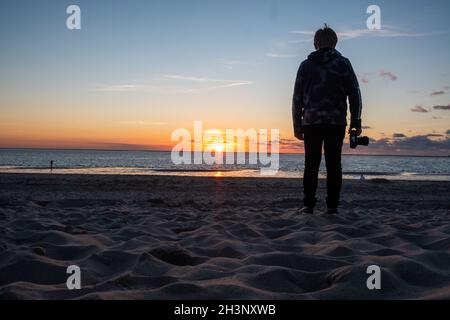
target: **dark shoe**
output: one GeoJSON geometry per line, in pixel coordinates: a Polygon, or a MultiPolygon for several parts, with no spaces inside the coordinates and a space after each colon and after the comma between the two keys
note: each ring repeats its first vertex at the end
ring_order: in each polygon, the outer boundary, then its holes
{"type": "Polygon", "coordinates": [[[304,207],[301,209],[299,211],[300,214],[312,214],[314,213],[314,209],[311,207],[305,207],[307,206],[304,207]]]}
{"type": "Polygon", "coordinates": [[[328,208],[326,212],[326,214],[337,214],[339,213],[337,208],[328,208]]]}

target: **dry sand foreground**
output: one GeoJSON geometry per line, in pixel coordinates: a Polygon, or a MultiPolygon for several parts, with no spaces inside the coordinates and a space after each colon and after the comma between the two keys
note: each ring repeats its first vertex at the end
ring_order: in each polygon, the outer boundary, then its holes
{"type": "MultiPolygon", "coordinates": [[[[296,211],[300,204],[301,179],[207,178],[198,177],[16,174],[0,174],[0,298],[40,299],[73,298],[98,299],[124,298],[143,299],[254,299],[258,298],[291,299],[316,298],[320,299],[425,298],[450,298],[450,182],[427,182],[393,181],[386,183],[370,181],[344,181],[343,194],[344,201],[340,216],[326,216],[320,212],[313,216],[299,216],[296,211]],[[366,287],[366,267],[377,263],[382,269],[382,289],[369,291],[366,287]],[[66,290],[66,267],[72,264],[80,265],[82,275],[82,290],[66,290]]],[[[324,180],[319,188],[323,199],[324,180]]]]}

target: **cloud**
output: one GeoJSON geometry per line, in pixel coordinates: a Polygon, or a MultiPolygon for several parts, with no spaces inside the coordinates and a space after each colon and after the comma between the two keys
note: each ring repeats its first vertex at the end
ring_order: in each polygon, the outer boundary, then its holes
{"type": "MultiPolygon", "coordinates": [[[[414,37],[421,37],[445,34],[450,31],[428,32],[420,32],[402,31],[395,27],[385,25],[382,29],[378,30],[370,30],[366,28],[356,29],[348,29],[338,30],[337,33],[339,40],[348,40],[367,37],[395,38],[401,37],[405,37],[409,38],[414,37]]],[[[304,36],[309,36],[311,42],[316,31],[306,30],[293,30],[288,33],[304,36]]]]}
{"type": "Polygon", "coordinates": [[[289,151],[292,150],[299,151],[303,151],[304,149],[303,144],[304,143],[297,139],[291,139],[281,138],[280,141],[280,149],[284,149],[289,151]]]}
{"type": "Polygon", "coordinates": [[[385,78],[386,78],[392,81],[395,81],[399,78],[391,72],[387,71],[381,70],[379,74],[380,77],[385,78]]]}
{"type": "Polygon", "coordinates": [[[299,57],[299,55],[297,54],[290,54],[274,53],[267,53],[266,56],[272,58],[292,58],[299,57]]]}
{"type": "Polygon", "coordinates": [[[104,92],[156,92],[170,94],[179,94],[223,88],[228,88],[233,87],[253,84],[253,81],[241,80],[234,80],[216,79],[204,77],[177,75],[165,75],[164,78],[171,80],[200,84],[204,85],[203,87],[195,86],[187,88],[180,88],[180,86],[172,83],[165,87],[157,86],[149,84],[124,84],[102,85],[96,86],[95,91],[104,92]]]}
{"type": "Polygon", "coordinates": [[[424,113],[428,113],[429,111],[423,107],[419,105],[414,106],[416,107],[411,108],[411,111],[414,112],[424,113]]]}
{"type": "Polygon", "coordinates": [[[441,90],[437,90],[431,93],[430,95],[433,96],[441,95],[445,94],[450,90],[450,86],[444,86],[441,90]]]}
{"type": "Polygon", "coordinates": [[[432,33],[407,32],[398,31],[388,28],[383,28],[379,30],[370,30],[365,28],[363,29],[352,29],[338,32],[338,36],[342,40],[346,40],[359,38],[364,37],[383,37],[387,38],[406,37],[422,37],[426,36],[433,35],[432,33]]]}
{"type": "Polygon", "coordinates": [[[363,84],[368,84],[369,82],[369,75],[371,74],[367,73],[364,73],[366,74],[358,74],[358,77],[363,84]]]}
{"type": "Polygon", "coordinates": [[[160,151],[166,150],[170,150],[170,146],[164,145],[153,145],[137,144],[109,142],[93,141],[95,142],[80,143],[80,148],[96,149],[117,150],[162,150],[160,151]]]}
{"type": "MultiPolygon", "coordinates": [[[[448,155],[450,148],[450,137],[445,138],[434,136],[434,134],[428,134],[424,135],[418,135],[410,137],[405,136],[400,139],[396,138],[391,139],[387,138],[383,138],[376,140],[371,139],[371,143],[367,149],[361,149],[361,151],[373,154],[394,154],[417,155],[441,155],[443,156],[448,155]],[[432,138],[442,138],[440,139],[429,139],[432,138]]],[[[348,145],[346,145],[346,150],[348,150],[348,145]]]]}
{"type": "Polygon", "coordinates": [[[178,75],[165,75],[166,78],[170,79],[186,81],[199,82],[220,82],[227,81],[229,80],[210,79],[211,78],[201,77],[190,76],[178,75]]]}
{"type": "Polygon", "coordinates": [[[239,60],[225,59],[219,59],[215,61],[217,62],[217,63],[225,65],[230,67],[234,66],[245,65],[254,65],[258,63],[254,62],[251,62],[239,60]]]}
{"type": "Polygon", "coordinates": [[[101,85],[97,86],[95,90],[97,91],[104,92],[145,92],[158,90],[159,88],[155,86],[150,85],[128,84],[121,84],[117,85],[101,85]]]}
{"type": "Polygon", "coordinates": [[[293,30],[288,33],[295,34],[306,35],[310,36],[314,36],[315,32],[313,31],[297,30],[293,30]]]}
{"type": "Polygon", "coordinates": [[[396,139],[405,138],[406,136],[402,133],[393,133],[393,138],[396,139]]]}
{"type": "Polygon", "coordinates": [[[219,62],[217,63],[228,65],[244,65],[248,63],[242,61],[236,60],[220,59],[216,61],[219,62]]]}
{"type": "MultiPolygon", "coordinates": [[[[370,144],[367,148],[361,147],[357,149],[357,153],[366,154],[387,154],[410,155],[427,155],[431,156],[436,155],[445,156],[449,154],[450,146],[450,128],[446,133],[446,138],[443,134],[431,133],[422,135],[418,135],[409,137],[401,133],[395,133],[390,137],[381,138],[377,140],[370,137],[370,144]]],[[[280,148],[285,150],[286,152],[293,151],[298,151],[302,152],[304,148],[303,142],[296,139],[280,139],[280,148]]],[[[348,143],[344,143],[344,153],[349,154],[354,154],[356,150],[350,149],[348,143]]]]}
{"type": "Polygon", "coordinates": [[[411,137],[407,137],[402,141],[398,141],[394,142],[395,145],[400,146],[407,147],[415,149],[428,148],[432,147],[445,148],[446,146],[447,150],[449,150],[450,144],[450,139],[436,140],[432,140],[428,138],[428,135],[419,135],[411,137]]]}
{"type": "Polygon", "coordinates": [[[254,82],[248,81],[243,81],[241,82],[237,82],[220,85],[207,87],[195,88],[188,88],[180,91],[183,93],[193,93],[195,92],[208,91],[223,88],[229,88],[238,86],[249,85],[253,83],[254,82]]]}
{"type": "Polygon", "coordinates": [[[359,74],[357,75],[359,80],[364,84],[368,84],[374,76],[378,75],[381,78],[387,79],[393,81],[394,81],[398,80],[398,76],[393,73],[389,71],[387,71],[381,70],[378,74],[374,73],[367,73],[359,74]]]}
{"type": "Polygon", "coordinates": [[[447,111],[450,110],[450,104],[448,105],[439,105],[433,106],[433,109],[438,110],[443,110],[447,111]]]}
{"type": "Polygon", "coordinates": [[[235,80],[215,79],[204,77],[189,76],[179,75],[166,75],[165,77],[169,79],[177,80],[181,81],[199,83],[209,83],[213,84],[214,83],[218,85],[205,87],[195,88],[190,88],[182,90],[182,92],[187,93],[199,91],[212,90],[222,88],[227,88],[245,85],[250,85],[254,83],[252,81],[242,80],[235,80]]]}

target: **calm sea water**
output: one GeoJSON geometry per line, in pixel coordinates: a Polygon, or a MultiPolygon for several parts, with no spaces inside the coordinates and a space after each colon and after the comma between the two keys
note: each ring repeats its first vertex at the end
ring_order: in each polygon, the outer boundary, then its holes
{"type": "MultiPolygon", "coordinates": [[[[53,173],[91,173],[124,174],[153,174],[162,175],[166,174],[185,175],[242,176],[260,176],[259,165],[174,165],[171,160],[170,152],[128,151],[67,150],[17,149],[0,149],[0,172],[49,172],[50,161],[54,160],[54,168],[53,173]]],[[[360,178],[362,174],[366,178],[380,177],[390,179],[437,180],[445,180],[450,181],[450,157],[419,157],[397,156],[362,156],[344,155],[343,160],[343,170],[345,178],[360,178]]],[[[277,177],[297,177],[302,175],[304,164],[304,156],[300,154],[280,154],[280,168],[277,177]]],[[[321,175],[325,174],[325,164],[322,160],[321,175]]]]}

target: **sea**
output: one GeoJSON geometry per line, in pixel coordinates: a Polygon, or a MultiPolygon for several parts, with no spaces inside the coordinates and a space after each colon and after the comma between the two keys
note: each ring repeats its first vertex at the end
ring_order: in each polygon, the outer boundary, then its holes
{"type": "MultiPolygon", "coordinates": [[[[279,154],[279,168],[275,175],[269,176],[261,174],[261,164],[248,164],[249,154],[245,154],[247,160],[245,164],[217,164],[209,165],[205,163],[199,164],[174,164],[171,157],[171,152],[155,151],[65,150],[47,149],[0,149],[0,172],[17,173],[21,172],[32,173],[77,174],[114,174],[137,175],[177,175],[200,176],[229,177],[272,177],[289,178],[302,176],[304,167],[304,154],[279,154]],[[50,164],[53,160],[53,170],[50,164]]],[[[375,155],[343,155],[342,164],[344,178],[351,179],[376,179],[450,181],[450,157],[387,156],[375,155]]],[[[323,158],[320,170],[320,176],[325,178],[326,172],[325,162],[323,158]]]]}

